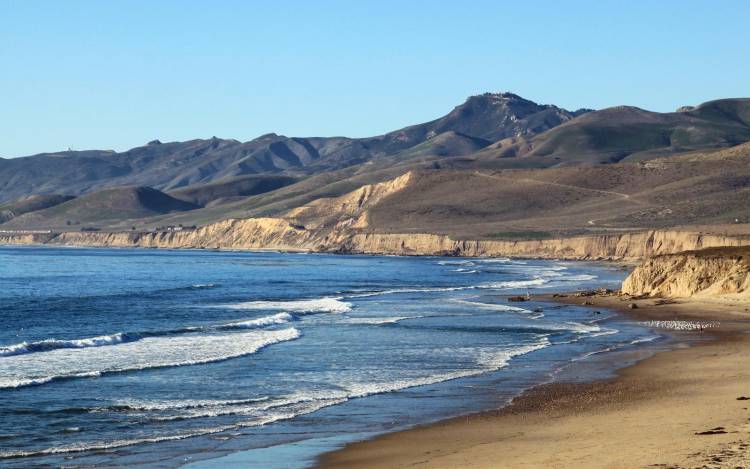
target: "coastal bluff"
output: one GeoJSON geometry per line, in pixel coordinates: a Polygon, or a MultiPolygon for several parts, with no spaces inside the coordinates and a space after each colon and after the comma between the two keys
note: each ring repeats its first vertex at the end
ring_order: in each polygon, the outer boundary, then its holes
{"type": "MultiPolygon", "coordinates": [[[[716,247],[750,246],[750,236],[735,236],[711,234],[685,230],[650,230],[637,232],[590,235],[532,240],[489,240],[455,239],[446,235],[423,233],[385,233],[369,232],[339,225],[331,229],[305,227],[283,218],[250,218],[225,220],[192,230],[165,232],[67,232],[43,234],[22,234],[0,233],[0,244],[33,245],[37,244],[100,247],[189,249],[269,250],[348,253],[355,254],[481,256],[506,256],[576,260],[598,260],[639,261],[650,257],[716,247]]],[[[634,280],[628,286],[634,290],[641,289],[643,284],[634,280]]],[[[646,270],[637,270],[639,276],[646,270]]],[[[661,258],[657,262],[666,262],[661,258]]]]}
{"type": "Polygon", "coordinates": [[[636,268],[623,283],[622,290],[625,294],[670,297],[722,297],[745,301],[750,300],[750,246],[732,248],[728,247],[714,248],[652,257],[636,268]]]}

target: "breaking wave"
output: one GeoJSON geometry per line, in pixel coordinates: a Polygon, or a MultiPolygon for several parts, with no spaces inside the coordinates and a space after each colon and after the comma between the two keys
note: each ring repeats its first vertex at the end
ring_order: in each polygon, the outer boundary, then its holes
{"type": "Polygon", "coordinates": [[[220,330],[245,329],[251,329],[276,325],[283,324],[293,320],[294,319],[292,315],[288,313],[279,313],[273,315],[249,320],[230,323],[217,326],[214,326],[215,329],[220,330]]]}
{"type": "Polygon", "coordinates": [[[533,279],[497,282],[480,285],[476,288],[489,289],[511,289],[533,287],[544,285],[549,281],[538,277],[533,279]]]}
{"type": "Polygon", "coordinates": [[[64,349],[53,350],[43,354],[29,354],[6,357],[0,361],[0,388],[14,388],[43,384],[58,380],[101,376],[105,374],[159,368],[205,364],[253,354],[265,347],[277,343],[296,339],[300,337],[300,332],[294,328],[278,330],[196,336],[151,337],[134,342],[120,344],[116,347],[105,347],[85,348],[74,352],[64,349]]]}
{"type": "Polygon", "coordinates": [[[32,342],[23,342],[0,348],[0,357],[6,357],[37,352],[43,352],[66,348],[73,349],[114,345],[132,341],[140,339],[137,335],[122,333],[117,333],[110,335],[106,335],[88,338],[68,340],[48,339],[32,342]]]}
{"type": "Polygon", "coordinates": [[[156,337],[199,332],[209,332],[231,330],[254,329],[283,324],[294,320],[293,316],[288,313],[279,313],[270,316],[217,325],[193,326],[170,330],[124,333],[119,333],[79,339],[63,340],[51,338],[33,342],[23,342],[3,347],[0,347],[0,357],[10,357],[18,355],[52,351],[62,349],[81,349],[85,348],[110,346],[133,342],[149,337],[156,337]]]}
{"type": "Polygon", "coordinates": [[[243,310],[278,310],[289,311],[300,314],[324,312],[333,313],[343,313],[351,311],[353,304],[342,301],[342,297],[326,297],[317,299],[282,301],[254,301],[223,305],[224,308],[243,310]]]}

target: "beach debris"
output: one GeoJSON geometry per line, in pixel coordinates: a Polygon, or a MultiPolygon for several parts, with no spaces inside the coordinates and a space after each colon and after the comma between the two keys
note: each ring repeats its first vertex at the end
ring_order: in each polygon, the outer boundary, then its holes
{"type": "Polygon", "coordinates": [[[674,304],[678,303],[674,300],[668,299],[659,299],[654,302],[654,305],[656,306],[665,305],[674,304]]]}
{"type": "Polygon", "coordinates": [[[512,297],[508,297],[508,301],[511,302],[521,302],[528,301],[531,299],[525,296],[510,296],[512,297]]]}
{"type": "Polygon", "coordinates": [[[648,299],[651,297],[647,294],[635,295],[631,295],[627,293],[618,292],[618,296],[620,296],[622,301],[633,300],[641,300],[648,299]]]}
{"type": "Polygon", "coordinates": [[[637,309],[638,307],[639,306],[635,303],[631,303],[627,306],[631,309],[637,309]]]}
{"type": "Polygon", "coordinates": [[[568,297],[568,295],[559,293],[555,293],[551,296],[554,298],[564,298],[568,297]]]}
{"type": "Polygon", "coordinates": [[[715,427],[715,428],[701,432],[697,432],[694,434],[699,435],[707,435],[724,434],[728,433],[724,427],[715,427]]]}
{"type": "Polygon", "coordinates": [[[750,400],[750,397],[746,396],[740,396],[739,398],[738,396],[736,400],[740,401],[749,400],[750,400]]]}
{"type": "Polygon", "coordinates": [[[603,288],[599,288],[595,290],[589,290],[579,291],[571,295],[577,297],[583,297],[604,296],[608,296],[614,293],[614,291],[610,289],[603,288]]]}
{"type": "Polygon", "coordinates": [[[590,301],[585,301],[581,303],[582,305],[587,306],[592,305],[594,304],[590,301]]]}

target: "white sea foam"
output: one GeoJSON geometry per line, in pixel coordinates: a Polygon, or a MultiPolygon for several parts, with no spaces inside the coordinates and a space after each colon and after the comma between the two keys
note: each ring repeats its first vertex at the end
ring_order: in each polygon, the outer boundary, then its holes
{"type": "Polygon", "coordinates": [[[509,263],[512,261],[508,258],[479,258],[478,261],[484,263],[500,263],[504,264],[509,263]]]}
{"type": "Polygon", "coordinates": [[[250,415],[255,416],[264,415],[263,412],[282,410],[286,413],[293,412],[299,415],[299,408],[307,409],[309,403],[315,403],[316,406],[325,407],[347,401],[348,397],[343,392],[335,391],[329,391],[324,394],[316,393],[296,393],[275,399],[270,399],[259,402],[249,402],[245,404],[229,404],[191,408],[174,415],[159,415],[151,417],[151,421],[169,421],[235,415],[250,415]]]}
{"type": "Polygon", "coordinates": [[[537,277],[533,279],[527,280],[506,281],[500,282],[496,282],[479,285],[478,288],[489,289],[512,289],[533,287],[537,287],[546,284],[548,281],[545,279],[537,277]]]}
{"type": "Polygon", "coordinates": [[[350,298],[361,298],[395,294],[414,293],[444,292],[465,290],[477,288],[473,286],[458,286],[454,287],[434,287],[412,288],[402,288],[385,290],[347,295],[350,298]]]}
{"type": "Polygon", "coordinates": [[[601,349],[587,352],[577,357],[571,359],[572,362],[582,361],[592,356],[617,350],[619,347],[614,345],[601,349]]]}
{"type": "Polygon", "coordinates": [[[578,334],[586,334],[590,337],[594,337],[598,335],[610,335],[619,332],[618,330],[609,328],[604,328],[592,323],[582,323],[571,321],[563,321],[565,322],[553,323],[544,323],[536,327],[542,327],[547,330],[556,331],[569,331],[578,334]]]}
{"type": "Polygon", "coordinates": [[[498,370],[507,366],[513,358],[533,352],[547,347],[551,344],[547,336],[542,336],[536,343],[528,344],[497,351],[486,351],[481,354],[478,360],[478,363],[492,370],[498,370]]]}
{"type": "Polygon", "coordinates": [[[482,289],[495,289],[502,290],[539,287],[548,284],[549,280],[541,277],[537,277],[533,279],[495,282],[477,285],[446,287],[401,288],[347,295],[350,298],[360,298],[394,294],[415,293],[443,292],[482,289]]]}
{"type": "Polygon", "coordinates": [[[461,266],[473,266],[477,264],[474,261],[470,260],[451,260],[449,261],[438,261],[439,266],[440,265],[461,266]]]}
{"type": "Polygon", "coordinates": [[[353,304],[342,301],[343,297],[325,297],[316,299],[283,301],[254,301],[225,305],[222,307],[241,310],[282,310],[300,314],[321,312],[338,313],[343,313],[351,311],[353,304]]]}
{"type": "MultiPolygon", "coordinates": [[[[347,295],[350,298],[361,298],[385,295],[411,293],[424,293],[458,291],[480,289],[493,289],[500,290],[545,288],[557,285],[561,282],[569,283],[573,282],[577,283],[597,279],[596,275],[583,274],[571,275],[560,272],[568,269],[563,266],[554,266],[532,272],[537,276],[531,279],[502,281],[467,286],[441,287],[398,288],[386,290],[347,295]]],[[[471,261],[440,261],[441,265],[476,265],[471,261]]],[[[461,267],[451,271],[459,273],[479,273],[480,270],[461,267]]],[[[487,262],[494,262],[505,263],[505,259],[479,259],[476,261],[487,262]]]]}
{"type": "Polygon", "coordinates": [[[651,342],[655,340],[659,339],[662,337],[659,335],[654,335],[650,336],[647,336],[635,339],[630,342],[630,344],[635,345],[635,344],[651,342]]]}
{"type": "MultiPolygon", "coordinates": [[[[345,402],[350,399],[376,394],[386,393],[419,386],[429,385],[460,378],[474,376],[506,367],[512,358],[541,349],[549,345],[548,339],[544,336],[537,343],[501,349],[482,350],[478,356],[476,368],[421,377],[405,378],[386,381],[343,384],[340,391],[301,392],[271,400],[265,396],[258,398],[239,400],[196,400],[174,401],[150,401],[134,400],[116,401],[114,407],[122,407],[125,411],[148,412],[157,412],[151,419],[157,421],[167,421],[177,419],[207,418],[225,415],[253,415],[252,419],[230,424],[191,430],[175,434],[161,435],[137,439],[127,439],[81,443],[38,450],[24,451],[11,450],[0,453],[0,458],[12,458],[72,453],[76,452],[104,450],[139,444],[180,440],[235,430],[245,427],[260,426],[314,412],[320,409],[345,402]],[[173,415],[165,415],[164,412],[179,412],[173,415]]],[[[257,331],[253,334],[262,334],[257,331]]]]}
{"type": "Polygon", "coordinates": [[[427,316],[396,316],[392,317],[355,317],[347,318],[344,322],[348,324],[378,325],[398,323],[398,322],[409,319],[416,319],[425,317],[427,316]]]}
{"type": "Polygon", "coordinates": [[[101,451],[141,444],[183,440],[185,439],[236,430],[243,428],[260,426],[314,412],[322,408],[341,403],[346,400],[329,399],[325,400],[304,402],[294,408],[271,413],[249,420],[237,423],[197,429],[170,435],[156,435],[151,437],[136,439],[125,439],[84,443],[80,443],[37,450],[24,451],[13,450],[0,452],[0,459],[40,456],[72,453],[88,451],[101,451]]]}
{"type": "Polygon", "coordinates": [[[576,275],[566,275],[561,279],[567,282],[578,282],[589,281],[594,280],[598,278],[598,276],[589,274],[580,274],[576,275]]]}
{"type": "Polygon", "coordinates": [[[525,314],[532,314],[532,311],[517,307],[513,306],[496,303],[486,303],[461,299],[452,299],[453,302],[467,305],[475,307],[482,309],[505,312],[511,312],[525,314]]]}
{"type": "MultiPolygon", "coordinates": [[[[341,383],[342,391],[331,390],[324,392],[301,392],[275,399],[249,402],[237,401],[219,401],[215,406],[209,401],[202,401],[200,406],[191,402],[180,407],[170,403],[164,405],[160,403],[142,406],[162,410],[187,409],[187,412],[182,412],[176,415],[156,416],[153,420],[164,421],[222,416],[227,415],[257,415],[265,411],[282,408],[289,411],[288,407],[316,401],[323,407],[343,402],[347,400],[377,394],[387,393],[409,388],[434,384],[461,378],[475,376],[507,367],[513,358],[547,347],[551,344],[545,335],[535,343],[499,349],[480,350],[476,358],[477,367],[463,370],[426,376],[375,381],[346,383],[341,383]]],[[[476,348],[470,350],[476,353],[476,348]]]]}
{"type": "Polygon", "coordinates": [[[283,324],[293,320],[293,316],[288,313],[280,313],[259,318],[236,322],[215,326],[215,329],[223,330],[228,329],[251,329],[275,325],[283,324]]]}
{"type": "Polygon", "coordinates": [[[160,411],[167,411],[180,410],[239,405],[244,405],[254,403],[269,401],[269,396],[262,396],[257,398],[230,400],[202,400],[198,399],[178,400],[155,400],[133,399],[125,399],[115,400],[111,406],[107,406],[100,409],[93,409],[97,411],[120,410],[141,412],[160,411]]]}
{"type": "Polygon", "coordinates": [[[109,347],[53,350],[43,354],[29,354],[6,357],[0,360],[0,388],[15,388],[25,386],[42,384],[59,379],[90,377],[108,373],[140,370],[154,368],[204,364],[252,354],[269,345],[298,338],[301,334],[294,328],[280,330],[189,336],[153,337],[109,347]]]}
{"type": "Polygon", "coordinates": [[[91,347],[99,347],[116,345],[141,340],[144,335],[151,337],[156,336],[207,331],[241,329],[251,329],[283,324],[294,319],[289,313],[279,313],[274,315],[248,320],[213,326],[192,326],[168,331],[139,333],[118,333],[87,338],[66,340],[48,339],[32,342],[23,342],[3,347],[0,347],[0,357],[7,357],[31,353],[48,352],[59,349],[79,349],[91,347]]]}
{"type": "Polygon", "coordinates": [[[565,322],[557,326],[562,329],[569,330],[578,333],[582,333],[588,334],[597,333],[603,330],[601,327],[595,324],[587,324],[575,322],[565,322]]]}
{"type": "MultiPolygon", "coordinates": [[[[636,344],[651,342],[662,337],[658,335],[654,335],[652,336],[647,336],[634,339],[627,343],[623,343],[615,344],[609,346],[602,349],[591,351],[584,354],[578,357],[572,359],[572,361],[580,361],[590,357],[594,355],[615,351],[620,349],[629,345],[638,345],[636,344]]],[[[592,334],[592,337],[598,335],[602,335],[600,334],[592,334]]],[[[613,330],[613,334],[620,331],[613,330]]]]}
{"type": "Polygon", "coordinates": [[[602,336],[613,335],[619,333],[620,331],[616,329],[609,328],[605,328],[601,330],[600,331],[591,333],[589,337],[597,337],[602,336]]]}
{"type": "Polygon", "coordinates": [[[535,343],[502,349],[482,350],[477,357],[477,368],[467,369],[415,378],[405,378],[378,382],[356,383],[345,385],[349,392],[348,397],[352,398],[363,397],[376,394],[387,393],[409,388],[435,384],[447,381],[475,376],[490,372],[499,370],[507,366],[513,358],[547,347],[551,344],[545,336],[535,343]]]}

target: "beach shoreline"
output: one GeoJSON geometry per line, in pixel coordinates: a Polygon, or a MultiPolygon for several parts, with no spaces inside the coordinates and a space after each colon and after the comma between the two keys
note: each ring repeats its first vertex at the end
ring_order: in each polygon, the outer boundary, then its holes
{"type": "Polygon", "coordinates": [[[558,382],[533,387],[500,409],[463,416],[350,444],[341,449],[322,455],[316,463],[318,468],[389,468],[408,467],[441,468],[468,467],[484,468],[513,467],[743,467],[750,459],[750,404],[739,398],[750,397],[750,370],[745,366],[750,358],[750,304],[712,299],[665,301],[651,299],[635,300],[611,294],[583,297],[570,295],[545,298],[556,302],[614,310],[637,321],[701,321],[706,329],[680,333],[673,347],[617,371],[614,378],[582,383],[558,382]]]}

